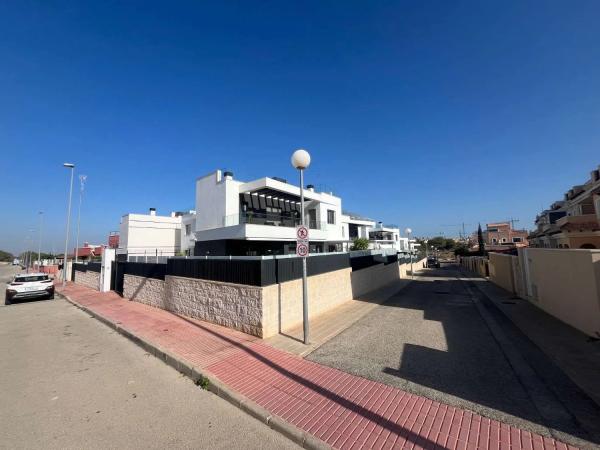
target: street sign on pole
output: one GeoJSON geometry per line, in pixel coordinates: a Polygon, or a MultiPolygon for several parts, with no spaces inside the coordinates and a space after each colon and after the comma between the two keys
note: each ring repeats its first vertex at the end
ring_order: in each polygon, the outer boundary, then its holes
{"type": "Polygon", "coordinates": [[[296,251],[296,255],[300,257],[307,257],[309,253],[309,248],[308,241],[297,241],[296,251]]]}
{"type": "Polygon", "coordinates": [[[304,225],[300,225],[296,227],[296,236],[298,241],[307,241],[309,237],[309,232],[308,228],[304,225]]]}
{"type": "Polygon", "coordinates": [[[304,258],[308,256],[309,252],[309,242],[308,237],[309,233],[308,229],[305,225],[301,225],[296,227],[296,256],[304,258]]]}

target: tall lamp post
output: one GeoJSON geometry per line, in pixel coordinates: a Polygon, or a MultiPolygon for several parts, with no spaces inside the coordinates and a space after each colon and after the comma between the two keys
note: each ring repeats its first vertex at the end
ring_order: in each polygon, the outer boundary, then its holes
{"type": "Polygon", "coordinates": [[[40,222],[39,223],[39,232],[38,253],[38,272],[40,269],[41,261],[41,257],[42,237],[43,217],[43,211],[39,211],[40,222]]]}
{"type": "Polygon", "coordinates": [[[411,275],[411,279],[414,279],[413,260],[412,250],[411,245],[411,237],[412,229],[410,228],[406,228],[405,231],[408,237],[408,245],[410,257],[411,275]]]}
{"type": "Polygon", "coordinates": [[[64,163],[63,166],[71,171],[70,178],[70,185],[68,201],[67,219],[66,223],[66,227],[65,248],[63,258],[63,275],[62,284],[64,288],[66,285],[67,257],[70,225],[71,207],[72,194],[73,186],[73,181],[74,171],[75,165],[71,163],[64,163]]]}
{"type": "Polygon", "coordinates": [[[75,259],[76,264],[78,261],[79,237],[80,229],[80,220],[82,200],[84,189],[84,184],[87,178],[87,175],[79,175],[80,185],[79,207],[78,207],[77,230],[76,240],[75,259]]]}
{"type": "MultiPolygon", "coordinates": [[[[291,158],[291,162],[294,167],[300,171],[300,184],[301,206],[301,225],[305,226],[304,203],[304,170],[310,165],[311,159],[310,155],[305,149],[298,149],[293,154],[291,158]]],[[[302,256],[302,267],[303,275],[302,279],[303,299],[303,325],[304,343],[305,345],[309,344],[309,333],[308,310],[307,276],[307,267],[306,256],[302,256]]]]}

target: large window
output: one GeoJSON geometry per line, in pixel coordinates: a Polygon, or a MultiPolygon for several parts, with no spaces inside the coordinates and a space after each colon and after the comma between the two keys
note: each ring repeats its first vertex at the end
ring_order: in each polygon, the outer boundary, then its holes
{"type": "Polygon", "coordinates": [[[190,224],[186,224],[185,227],[185,235],[188,236],[191,234],[191,226],[190,224]]]}
{"type": "Polygon", "coordinates": [[[522,242],[522,238],[520,237],[513,237],[513,243],[515,243],[522,242]]]}
{"type": "Polygon", "coordinates": [[[309,211],[308,209],[309,223],[309,228],[314,229],[316,229],[317,228],[316,211],[315,209],[310,209],[309,211]]]}
{"type": "Polygon", "coordinates": [[[335,224],[335,211],[333,210],[327,210],[327,223],[330,224],[335,224]]]}

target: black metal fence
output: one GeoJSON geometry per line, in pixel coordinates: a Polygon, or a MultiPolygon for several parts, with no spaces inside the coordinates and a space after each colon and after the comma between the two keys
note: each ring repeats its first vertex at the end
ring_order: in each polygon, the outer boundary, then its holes
{"type": "MultiPolygon", "coordinates": [[[[209,280],[256,286],[266,286],[302,278],[302,258],[244,259],[221,259],[169,258],[166,264],[156,263],[130,262],[115,261],[111,275],[111,288],[122,295],[124,274],[164,280],[166,275],[209,280]]],[[[352,257],[347,253],[324,255],[307,257],[307,275],[312,276],[347,268],[359,270],[379,264],[390,264],[399,262],[397,255],[371,255],[352,257]]]]}
{"type": "Polygon", "coordinates": [[[91,271],[96,272],[101,272],[101,263],[97,262],[92,262],[88,263],[73,263],[72,268],[73,266],[73,270],[75,270],[83,272],[91,271]]]}
{"type": "MultiPolygon", "coordinates": [[[[166,275],[206,279],[210,280],[258,286],[265,286],[302,278],[302,263],[301,258],[284,258],[252,260],[234,259],[229,260],[209,259],[182,259],[174,258],[167,261],[166,275]]],[[[350,267],[349,254],[335,254],[331,255],[315,256],[307,258],[307,272],[308,276],[316,275],[350,267]]]]}
{"type": "Polygon", "coordinates": [[[75,271],[84,272],[90,271],[100,273],[101,271],[101,263],[97,262],[90,262],[88,263],[73,263],[71,269],[71,280],[76,281],[75,271]]]}
{"type": "Polygon", "coordinates": [[[126,262],[119,262],[118,265],[122,267],[123,274],[127,274],[134,275],[147,278],[152,278],[162,280],[164,280],[166,275],[167,265],[159,263],[126,262]]]}
{"type": "Polygon", "coordinates": [[[369,255],[361,256],[350,258],[351,266],[353,271],[361,270],[375,265],[382,264],[388,264],[392,262],[397,262],[397,255],[389,255],[389,256],[378,254],[373,255],[369,255]]]}

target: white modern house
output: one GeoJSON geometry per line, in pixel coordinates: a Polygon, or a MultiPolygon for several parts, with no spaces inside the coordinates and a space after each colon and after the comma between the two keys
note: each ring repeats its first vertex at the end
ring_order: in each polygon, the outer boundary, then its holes
{"type": "Polygon", "coordinates": [[[408,238],[401,236],[399,227],[384,224],[379,222],[349,212],[342,215],[343,236],[348,236],[344,250],[349,250],[354,240],[358,238],[364,238],[369,240],[369,249],[394,251],[398,253],[409,252],[408,238]]]}
{"type": "Polygon", "coordinates": [[[124,254],[141,257],[146,256],[173,256],[183,253],[192,254],[195,242],[193,234],[196,218],[195,211],[190,211],[186,213],[174,212],[167,216],[157,215],[155,208],[150,208],[148,214],[138,214],[132,213],[124,215],[121,219],[119,245],[117,249],[117,254],[124,254]]]}
{"type": "MultiPolygon", "coordinates": [[[[222,172],[218,170],[205,176],[198,178],[196,182],[196,210],[200,212],[196,221],[195,236],[196,240],[195,255],[249,255],[290,254],[295,252],[295,227],[301,223],[300,188],[278,177],[266,177],[248,182],[234,180],[232,172],[222,172]]],[[[341,251],[343,242],[347,239],[342,235],[341,212],[341,199],[331,193],[317,192],[310,185],[304,190],[305,204],[305,223],[309,226],[310,251],[314,253],[341,251]]]]}
{"type": "MultiPolygon", "coordinates": [[[[295,253],[295,227],[301,223],[300,212],[300,188],[278,177],[266,177],[248,182],[235,180],[232,173],[218,170],[196,180],[196,210],[200,212],[196,221],[195,235],[196,241],[194,254],[198,256],[291,254],[295,253]]],[[[305,202],[305,222],[309,227],[310,252],[315,253],[349,251],[355,238],[368,238],[370,249],[409,252],[408,239],[400,237],[400,229],[351,213],[342,213],[342,199],[329,192],[317,192],[311,184],[304,190],[305,202]]]]}
{"type": "MultiPolygon", "coordinates": [[[[196,180],[195,210],[184,212],[173,212],[167,216],[157,215],[154,207],[146,214],[128,214],[121,217],[120,240],[117,254],[126,254],[137,257],[164,257],[180,255],[209,256],[249,256],[294,254],[296,246],[296,227],[301,224],[300,187],[277,177],[265,177],[249,182],[234,179],[233,172],[217,170],[196,180]]],[[[362,238],[369,239],[369,249],[400,253],[409,251],[407,238],[400,237],[400,229],[355,214],[342,212],[342,199],[329,192],[318,192],[309,184],[304,191],[305,224],[309,227],[310,253],[349,251],[355,239],[362,238]]]]}

